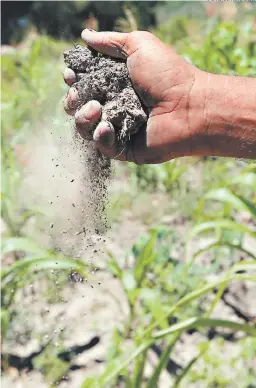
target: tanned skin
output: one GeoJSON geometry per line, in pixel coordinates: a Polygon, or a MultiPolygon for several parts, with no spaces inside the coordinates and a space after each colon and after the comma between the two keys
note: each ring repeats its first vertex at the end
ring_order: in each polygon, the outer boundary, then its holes
{"type": "Polygon", "coordinates": [[[86,29],[82,33],[82,37],[86,44],[100,52],[114,57],[126,59],[129,73],[135,89],[149,112],[149,116],[146,127],[133,136],[121,154],[116,145],[115,136],[108,122],[100,121],[101,113],[101,106],[98,101],[90,101],[77,112],[78,97],[76,89],[71,86],[75,81],[75,73],[70,69],[64,70],[64,80],[71,87],[65,100],[65,109],[68,114],[75,116],[76,127],[81,136],[86,138],[87,131],[93,131],[93,138],[99,150],[110,158],[114,158],[124,161],[131,161],[137,164],[160,163],[182,156],[217,156],[256,159],[256,78],[216,75],[202,71],[187,62],[170,47],[166,45],[149,32],[138,31],[130,33],[104,32],[97,32],[86,29]]]}

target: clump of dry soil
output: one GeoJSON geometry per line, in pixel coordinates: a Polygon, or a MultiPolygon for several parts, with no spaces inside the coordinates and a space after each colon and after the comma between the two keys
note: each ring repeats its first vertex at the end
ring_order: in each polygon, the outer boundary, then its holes
{"type": "MultiPolygon", "coordinates": [[[[102,55],[87,47],[77,45],[64,53],[64,60],[66,65],[76,73],[76,81],[72,86],[78,90],[79,102],[77,109],[79,109],[86,103],[91,100],[98,100],[102,106],[102,115],[101,120],[107,121],[111,123],[115,129],[117,142],[121,150],[124,149],[125,142],[143,126],[147,120],[147,115],[138,97],[133,88],[132,84],[125,61],[102,55]]],[[[106,201],[107,183],[111,173],[111,169],[110,160],[102,155],[95,148],[92,141],[83,141],[85,150],[84,155],[84,162],[91,181],[90,183],[91,189],[90,202],[91,206],[94,210],[95,224],[99,224],[99,219],[104,219],[103,215],[106,201]]]]}
{"type": "Polygon", "coordinates": [[[147,121],[147,116],[138,97],[133,89],[125,61],[98,54],[97,52],[88,48],[77,45],[76,47],[64,53],[64,58],[66,65],[76,73],[77,81],[73,86],[77,89],[79,96],[79,108],[87,102],[91,100],[97,100],[103,105],[102,114],[102,120],[111,122],[117,134],[117,139],[123,142],[129,138],[132,134],[136,133],[141,126],[147,121]]]}

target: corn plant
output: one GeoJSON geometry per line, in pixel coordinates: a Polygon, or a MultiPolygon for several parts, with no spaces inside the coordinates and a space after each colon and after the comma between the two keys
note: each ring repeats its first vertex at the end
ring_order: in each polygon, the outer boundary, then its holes
{"type": "Polygon", "coordinates": [[[204,23],[198,24],[198,21],[190,21],[184,17],[180,18],[176,18],[159,29],[154,31],[160,38],[168,43],[175,41],[177,50],[190,62],[202,69],[213,73],[224,74],[229,74],[245,76],[255,76],[256,47],[253,38],[254,31],[253,20],[245,17],[243,21],[238,24],[233,21],[226,21],[220,22],[211,20],[208,26],[204,23]],[[197,38],[191,40],[191,36],[188,32],[189,28],[197,38]],[[179,26],[173,36],[172,31],[175,26],[179,26]],[[201,38],[199,34],[201,31],[201,38]]]}
{"type": "Polygon", "coordinates": [[[39,116],[48,115],[56,104],[56,100],[61,96],[64,90],[61,81],[61,63],[59,59],[64,48],[64,44],[43,36],[36,39],[28,39],[23,42],[23,48],[10,55],[3,56],[1,60],[3,77],[2,88],[2,122],[1,143],[2,147],[1,162],[2,179],[1,183],[1,215],[4,228],[2,236],[1,304],[2,338],[4,342],[12,329],[13,322],[17,317],[17,296],[27,287],[31,285],[37,280],[46,279],[50,285],[50,271],[54,271],[60,275],[65,276],[66,284],[70,271],[76,271],[86,278],[86,269],[83,262],[52,251],[35,242],[31,236],[28,237],[25,227],[29,219],[44,213],[44,209],[40,205],[28,204],[27,199],[20,196],[20,190],[23,178],[23,161],[20,156],[20,151],[26,142],[29,135],[35,131],[39,116]],[[53,96],[55,104],[51,104],[51,94],[49,90],[56,85],[56,95],[53,96]]]}
{"type": "MultiPolygon", "coordinates": [[[[237,215],[244,211],[252,220],[256,219],[255,202],[256,174],[255,163],[241,169],[236,161],[203,161],[203,187],[196,191],[198,200],[192,211],[187,191],[190,187],[186,180],[186,162],[178,160],[157,166],[130,166],[131,178],[139,190],[160,191],[168,195],[175,192],[182,201],[186,201],[187,211],[192,214],[192,227],[189,233],[186,247],[181,250],[179,260],[172,255],[172,249],[183,239],[174,228],[163,226],[155,227],[131,249],[128,256],[133,258],[133,264],[128,259],[122,266],[114,253],[109,253],[108,270],[119,279],[125,293],[130,316],[121,329],[114,330],[104,372],[100,376],[87,378],[81,387],[115,387],[119,384],[128,388],[144,387],[149,388],[157,387],[162,373],[172,356],[182,334],[192,329],[204,334],[211,328],[224,328],[232,332],[240,331],[244,336],[243,341],[251,341],[256,337],[255,326],[251,323],[240,323],[230,320],[213,318],[212,313],[230,282],[255,281],[255,252],[244,245],[246,235],[255,238],[255,227],[239,221],[237,215]],[[150,351],[155,344],[163,350],[151,374],[145,373],[150,351]],[[206,234],[214,240],[204,248],[192,253],[190,249],[192,241],[206,234]],[[207,268],[198,263],[200,254],[215,252],[215,259],[210,262],[207,268]],[[227,269],[220,271],[216,261],[227,261],[227,269]],[[214,290],[215,294],[210,304],[205,303],[214,290]],[[244,259],[239,263],[238,252],[242,252],[244,259]]],[[[2,87],[2,110],[3,114],[2,137],[2,217],[7,228],[2,243],[2,254],[12,256],[12,264],[2,269],[2,306],[1,310],[3,339],[6,338],[15,314],[15,303],[18,292],[36,280],[48,276],[48,272],[53,269],[66,276],[72,269],[86,278],[87,273],[84,263],[42,247],[25,235],[24,227],[28,219],[41,213],[42,209],[22,207],[16,200],[22,178],[22,169],[18,166],[15,150],[35,128],[38,118],[51,113],[56,101],[64,92],[61,79],[61,67],[59,55],[66,45],[44,37],[26,41],[23,49],[11,57],[2,57],[3,82],[2,87]],[[48,91],[53,89],[57,91],[55,96],[48,91]]],[[[196,39],[192,42],[189,33],[189,22],[183,18],[177,18],[170,30],[167,25],[162,31],[162,38],[173,42],[185,58],[204,70],[233,74],[252,75],[255,67],[255,44],[252,38],[253,24],[244,22],[239,26],[232,22],[224,23],[215,23],[208,29],[205,40],[196,39]]],[[[210,342],[206,341],[200,345],[197,354],[172,377],[172,387],[178,387],[194,379],[205,378],[209,370],[196,372],[194,367],[201,358],[209,364],[211,356],[210,342]]],[[[48,366],[54,358],[54,352],[50,343],[42,359],[38,360],[39,368],[47,372],[48,366]]],[[[137,19],[128,11],[127,15],[128,25],[121,19],[120,28],[134,29],[137,19]]],[[[56,381],[60,378],[59,371],[52,371],[50,378],[56,381]]],[[[61,374],[65,374],[69,365],[59,365],[61,374]]],[[[213,376],[208,385],[220,383],[213,376]]],[[[242,350],[248,354],[249,345],[242,350]]],[[[248,387],[251,378],[248,372],[248,387]]]]}
{"type": "MultiPolygon", "coordinates": [[[[233,267],[221,278],[214,282],[205,285],[187,294],[171,307],[167,308],[165,312],[157,319],[152,319],[146,330],[137,329],[136,333],[134,333],[134,345],[119,357],[112,360],[106,368],[105,372],[98,378],[90,378],[86,379],[82,387],[109,387],[116,386],[117,379],[121,376],[125,382],[125,387],[140,387],[144,386],[148,388],[157,386],[158,380],[170,357],[175,344],[178,340],[182,332],[192,328],[198,329],[219,327],[228,328],[234,331],[242,331],[249,335],[256,335],[256,329],[252,325],[239,323],[227,320],[209,318],[206,313],[205,317],[191,317],[163,329],[156,329],[164,325],[167,319],[172,317],[174,313],[183,308],[185,305],[190,304],[217,287],[221,287],[223,284],[227,285],[229,281],[244,280],[256,281],[255,276],[237,274],[238,271],[249,269],[256,269],[255,264],[245,262],[233,267]],[[151,376],[145,380],[144,375],[144,370],[148,349],[149,351],[151,345],[163,339],[167,341],[166,347],[159,360],[159,362],[151,376]]],[[[193,365],[201,355],[207,351],[206,347],[187,365],[177,377],[172,386],[177,387],[193,365]]]]}
{"type": "MultiPolygon", "coordinates": [[[[115,343],[120,348],[115,350],[101,378],[88,378],[82,386],[83,388],[91,386],[100,387],[109,387],[116,386],[118,379],[122,378],[125,383],[125,387],[156,387],[160,376],[170,358],[172,351],[182,332],[195,328],[202,331],[206,328],[228,328],[234,332],[242,330],[248,335],[256,335],[255,327],[249,324],[244,324],[229,320],[215,319],[210,317],[224,290],[231,281],[237,281],[241,280],[256,281],[256,277],[249,274],[256,270],[256,263],[250,260],[234,264],[223,276],[218,276],[217,280],[209,282],[206,276],[202,277],[196,272],[195,281],[190,290],[188,286],[196,266],[190,261],[189,266],[189,277],[187,277],[187,266],[180,265],[179,271],[175,271],[172,259],[161,255],[159,251],[159,239],[163,231],[152,231],[151,235],[139,252],[137,246],[132,250],[137,252],[133,269],[121,268],[114,257],[110,254],[110,267],[114,275],[119,277],[127,296],[127,300],[130,310],[130,318],[124,328],[123,333],[119,333],[119,337],[115,343]],[[147,362],[147,353],[152,345],[164,340],[164,350],[151,376],[146,378],[144,374],[145,363],[147,362]],[[198,309],[204,297],[215,289],[219,289],[213,301],[208,309],[199,313],[198,309]],[[161,276],[155,277],[154,281],[151,280],[156,273],[162,273],[165,281],[167,276],[170,283],[176,283],[177,290],[173,295],[168,288],[166,293],[161,276]],[[133,339],[133,348],[123,351],[122,346],[124,339],[133,339]],[[170,262],[172,269],[168,273],[166,260],[170,262]],[[181,288],[182,280],[187,287],[181,288]],[[240,271],[249,271],[241,276],[240,271]],[[131,354],[128,358],[127,353],[131,354]]],[[[178,387],[181,382],[196,362],[208,349],[209,343],[199,352],[197,357],[193,358],[183,369],[173,382],[173,387],[178,387]]]]}
{"type": "Polygon", "coordinates": [[[1,305],[2,327],[2,336],[4,338],[9,326],[15,312],[15,299],[17,292],[26,286],[31,284],[35,280],[47,276],[49,270],[57,270],[66,271],[67,274],[71,271],[76,271],[86,278],[87,274],[85,264],[80,260],[66,257],[63,255],[55,253],[42,247],[33,241],[22,237],[10,237],[2,240],[2,253],[3,257],[17,252],[23,257],[6,268],[3,268],[1,272],[1,305]]]}
{"type": "Polygon", "coordinates": [[[256,185],[256,175],[255,164],[251,164],[238,175],[226,182],[224,186],[217,189],[213,189],[207,192],[199,202],[197,210],[197,218],[200,222],[191,229],[190,238],[210,230],[215,231],[216,240],[203,249],[195,253],[194,259],[204,252],[214,248],[222,247],[238,250],[251,258],[256,259],[256,253],[243,247],[243,240],[246,235],[256,238],[256,234],[254,229],[242,224],[234,219],[235,212],[240,211],[247,213],[252,219],[256,219],[255,193],[256,185]],[[210,202],[218,202],[223,205],[218,212],[207,214],[207,205],[210,202]],[[243,196],[237,194],[234,190],[239,186],[249,193],[250,200],[243,196]],[[232,232],[228,239],[225,232],[228,230],[232,232]]]}
{"type": "Polygon", "coordinates": [[[129,169],[131,173],[131,180],[139,190],[151,192],[155,190],[159,190],[166,193],[170,193],[177,188],[180,189],[182,185],[182,181],[183,175],[186,170],[185,165],[179,160],[173,160],[173,161],[161,164],[162,165],[145,165],[137,166],[133,164],[129,164],[129,169]]]}
{"type": "MultiPolygon", "coordinates": [[[[251,219],[256,219],[255,194],[256,183],[255,164],[250,164],[241,170],[239,174],[225,181],[218,188],[210,190],[199,200],[195,215],[195,223],[189,232],[187,243],[183,252],[185,260],[180,262],[172,258],[172,249],[180,238],[175,230],[163,226],[152,229],[147,237],[142,239],[132,247],[133,263],[131,267],[126,261],[122,267],[113,254],[109,253],[110,258],[108,264],[113,275],[119,278],[121,282],[126,295],[130,313],[129,318],[124,325],[123,331],[115,332],[113,339],[113,345],[105,372],[98,378],[92,377],[84,381],[83,388],[91,386],[100,387],[109,387],[116,386],[117,382],[122,378],[125,387],[143,387],[152,388],[158,386],[159,379],[171,356],[173,350],[182,333],[192,328],[196,328],[202,332],[207,328],[225,327],[234,332],[241,330],[247,335],[256,336],[255,327],[250,324],[211,318],[212,313],[221,298],[224,291],[230,282],[243,280],[256,281],[254,273],[256,269],[256,253],[243,246],[243,240],[246,235],[256,238],[255,228],[237,221],[236,216],[245,211],[251,219]],[[206,268],[197,263],[198,256],[206,252],[210,252],[220,248],[225,248],[231,252],[231,257],[221,251],[217,255],[221,261],[228,260],[226,273],[221,272],[214,262],[206,268]],[[152,345],[159,342],[165,347],[151,376],[145,376],[144,370],[147,362],[148,352],[152,345]],[[212,243],[190,255],[190,242],[205,233],[216,239],[212,243]],[[203,308],[202,303],[213,290],[217,290],[212,302],[203,308]],[[128,350],[124,351],[122,345],[127,339],[132,339],[133,345],[129,351],[130,356],[127,356],[128,350]],[[218,212],[208,212],[213,206],[213,202],[221,205],[218,212]],[[242,252],[245,258],[239,262],[236,252],[242,252]],[[241,186],[245,195],[240,195],[241,186]],[[215,273],[216,280],[210,280],[215,273]]],[[[172,387],[178,387],[196,362],[207,353],[210,343],[206,342],[196,357],[187,364],[173,381],[172,387]]]]}

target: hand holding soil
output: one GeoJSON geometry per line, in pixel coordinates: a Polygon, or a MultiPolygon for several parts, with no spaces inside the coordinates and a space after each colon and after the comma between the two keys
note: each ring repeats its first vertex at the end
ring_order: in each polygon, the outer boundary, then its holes
{"type": "MultiPolygon", "coordinates": [[[[195,79],[197,70],[186,62],[179,56],[149,32],[136,32],[128,34],[114,33],[99,33],[86,30],[81,34],[87,44],[102,53],[127,60],[127,66],[134,87],[144,105],[148,109],[149,118],[147,124],[128,140],[124,151],[119,155],[118,159],[132,161],[139,163],[158,163],[168,160],[175,155],[178,156],[183,151],[184,155],[189,149],[189,145],[180,143],[188,137],[187,107],[189,103],[190,92],[195,79]],[[172,124],[170,129],[170,119],[172,124]]],[[[75,113],[78,102],[76,89],[71,88],[66,101],[67,112],[75,115],[77,128],[82,137],[88,132],[99,119],[102,108],[98,101],[91,101],[75,113]]],[[[94,139],[100,151],[114,159],[120,152],[115,143],[112,126],[104,121],[98,124],[94,133],[94,139]]],[[[70,86],[76,78],[69,68],[64,75],[66,81],[70,86]]]]}
{"type": "Polygon", "coordinates": [[[125,80],[125,69],[122,62],[117,62],[124,77],[125,87],[129,89],[131,97],[127,99],[127,93],[120,99],[120,90],[118,100],[108,89],[109,95],[103,99],[105,83],[99,83],[99,96],[95,100],[95,80],[88,79],[88,85],[84,85],[87,90],[93,87],[92,99],[88,102],[88,93],[85,105],[81,106],[79,87],[79,69],[74,72],[72,62],[68,63],[69,68],[64,71],[65,82],[70,86],[75,83],[75,87],[71,87],[65,101],[65,112],[75,116],[76,127],[82,137],[87,138],[89,132],[94,131],[93,138],[99,150],[106,156],[124,161],[132,161],[138,164],[149,163],[161,163],[177,157],[192,155],[206,155],[254,158],[256,150],[255,117],[254,109],[256,100],[255,92],[251,84],[254,79],[209,74],[196,68],[187,62],[170,48],[149,32],[136,31],[131,33],[99,32],[84,29],[82,37],[89,47],[103,54],[127,61],[127,67],[132,84],[143,106],[132,92],[130,81],[125,80]],[[115,124],[121,116],[112,112],[128,111],[131,99],[133,103],[133,108],[127,122],[123,122],[118,132],[115,124]],[[241,99],[240,114],[237,113],[236,97],[241,99]],[[125,142],[120,146],[121,133],[125,142]],[[129,119],[131,124],[128,131],[129,119]],[[243,120],[246,113],[247,120],[243,120]],[[147,122],[145,112],[148,118],[147,122]]]}

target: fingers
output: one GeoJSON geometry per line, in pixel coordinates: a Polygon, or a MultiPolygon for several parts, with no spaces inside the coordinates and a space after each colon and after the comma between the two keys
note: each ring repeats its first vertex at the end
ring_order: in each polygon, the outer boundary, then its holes
{"type": "MultiPolygon", "coordinates": [[[[75,93],[76,89],[71,87],[70,90],[65,101],[65,105],[64,107],[67,113],[75,116],[75,120],[76,128],[81,137],[87,140],[91,138],[91,132],[96,124],[100,119],[102,110],[102,106],[99,102],[95,100],[91,100],[86,104],[79,110],[75,113],[75,108],[77,100],[77,94],[75,93]]],[[[115,131],[113,125],[109,122],[105,121],[101,121],[97,126],[95,130],[93,135],[93,139],[99,151],[105,155],[110,158],[116,158],[120,160],[125,160],[125,156],[122,149],[118,151],[115,143],[115,131]]]]}
{"type": "Polygon", "coordinates": [[[74,83],[76,82],[76,76],[75,72],[71,69],[70,68],[66,68],[63,73],[63,77],[66,84],[70,86],[74,83]]]}
{"type": "Polygon", "coordinates": [[[111,159],[114,159],[122,161],[126,161],[126,145],[117,145],[115,131],[113,125],[109,122],[105,121],[101,121],[96,128],[93,136],[93,140],[94,140],[96,145],[100,152],[111,159]]]}
{"type": "MultiPolygon", "coordinates": [[[[109,158],[124,161],[132,161],[138,164],[143,163],[139,160],[144,154],[143,144],[145,144],[145,133],[143,134],[141,140],[141,134],[139,133],[132,137],[132,139],[122,146],[117,147],[115,131],[113,125],[107,121],[101,121],[97,126],[93,134],[93,139],[99,151],[109,158]]],[[[81,137],[87,140],[91,140],[91,132],[96,124],[100,119],[102,111],[102,106],[97,100],[91,100],[81,108],[81,109],[74,113],[76,128],[81,137]]],[[[70,108],[74,102],[73,87],[72,90],[66,99],[69,103],[68,113],[75,111],[70,108]]]]}
{"type": "MultiPolygon", "coordinates": [[[[98,149],[106,156],[112,159],[118,157],[119,160],[125,160],[124,154],[122,152],[118,151],[115,142],[116,142],[115,131],[113,126],[110,122],[106,121],[101,121],[97,126],[93,134],[93,139],[98,149]]],[[[100,119],[102,108],[99,102],[94,99],[83,106],[80,110],[75,113],[75,121],[77,130],[82,137],[87,140],[91,139],[90,134],[91,131],[99,119],[100,119]]]]}
{"type": "Polygon", "coordinates": [[[71,87],[68,92],[66,97],[64,101],[64,109],[66,113],[72,116],[75,114],[75,111],[78,105],[78,91],[73,87],[71,87]]]}
{"type": "Polygon", "coordinates": [[[110,122],[106,121],[101,121],[96,128],[93,135],[93,140],[94,140],[97,147],[101,153],[110,158],[114,158],[117,154],[116,148],[115,145],[115,131],[113,126],[110,122]]]}
{"type": "MultiPolygon", "coordinates": [[[[77,106],[78,102],[78,93],[76,89],[71,87],[64,101],[64,109],[66,113],[72,116],[75,114],[75,110],[77,106]]],[[[63,73],[63,77],[66,84],[70,86],[72,86],[72,84],[76,82],[76,76],[75,72],[71,69],[70,68],[66,68],[63,73]]]]}
{"type": "Polygon", "coordinates": [[[128,38],[130,34],[129,33],[107,32],[98,32],[87,29],[82,31],[81,38],[90,46],[101,53],[105,54],[119,58],[126,59],[129,54],[127,44],[128,38]]]}
{"type": "Polygon", "coordinates": [[[98,101],[94,100],[91,100],[86,104],[78,111],[75,114],[75,119],[76,127],[79,133],[83,138],[87,138],[89,132],[100,118],[102,109],[101,105],[98,101]]]}

